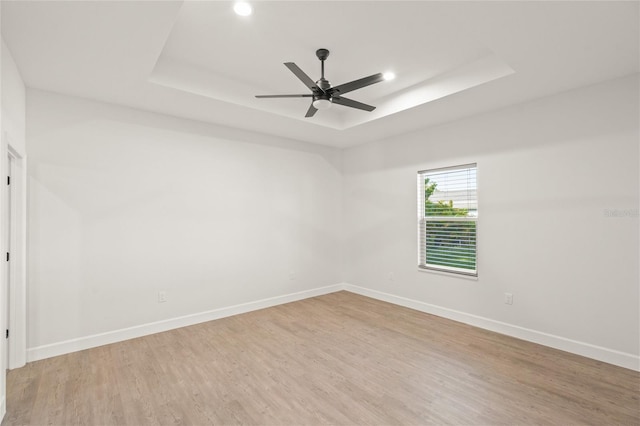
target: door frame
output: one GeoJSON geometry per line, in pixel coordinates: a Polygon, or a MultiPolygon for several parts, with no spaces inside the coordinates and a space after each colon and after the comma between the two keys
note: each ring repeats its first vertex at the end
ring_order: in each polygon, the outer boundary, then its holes
{"type": "MultiPolygon", "coordinates": [[[[9,270],[10,275],[7,283],[5,283],[9,296],[8,300],[2,305],[3,316],[7,317],[5,309],[8,309],[10,328],[8,362],[5,361],[5,367],[9,369],[19,368],[26,364],[26,315],[27,311],[26,282],[26,253],[27,199],[26,195],[27,183],[26,156],[13,147],[7,133],[3,132],[3,148],[2,152],[6,155],[3,169],[7,167],[10,157],[12,162],[11,191],[9,191],[6,182],[7,170],[3,170],[2,199],[3,203],[10,201],[11,217],[6,217],[3,209],[2,218],[2,230],[8,230],[7,221],[9,221],[10,228],[10,258],[11,266],[9,270]],[[10,195],[11,200],[7,200],[10,195]]],[[[2,262],[4,265],[2,269],[2,280],[7,278],[6,262],[2,262]]],[[[2,242],[3,249],[6,253],[6,238],[3,237],[2,242]]]]}

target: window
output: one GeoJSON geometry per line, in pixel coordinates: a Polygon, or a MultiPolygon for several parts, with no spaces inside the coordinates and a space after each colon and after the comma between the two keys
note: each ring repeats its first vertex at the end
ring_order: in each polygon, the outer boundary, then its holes
{"type": "Polygon", "coordinates": [[[418,172],[418,211],[419,233],[419,267],[468,275],[477,276],[477,254],[476,250],[478,209],[477,194],[476,164],[459,166],[418,172]]]}

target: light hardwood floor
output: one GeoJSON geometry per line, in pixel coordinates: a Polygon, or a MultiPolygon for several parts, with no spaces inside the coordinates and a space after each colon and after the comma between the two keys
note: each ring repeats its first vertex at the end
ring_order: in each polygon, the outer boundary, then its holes
{"type": "Polygon", "coordinates": [[[63,425],[234,424],[295,425],[336,424],[454,424],[477,425],[553,424],[640,425],[639,373],[346,292],[340,292],[32,363],[8,373],[8,411],[2,425],[47,424],[63,425]]]}

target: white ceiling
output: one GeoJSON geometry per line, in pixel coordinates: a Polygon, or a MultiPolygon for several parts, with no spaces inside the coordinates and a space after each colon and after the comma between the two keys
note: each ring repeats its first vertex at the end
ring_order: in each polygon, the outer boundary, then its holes
{"type": "Polygon", "coordinates": [[[246,18],[234,15],[230,1],[82,1],[2,2],[2,33],[27,86],[193,119],[311,142],[344,147],[412,131],[424,127],[640,71],[640,2],[581,1],[557,2],[531,2],[323,1],[254,1],[254,14],[246,18]],[[379,72],[394,71],[398,78],[351,92],[347,97],[377,106],[372,113],[337,106],[305,119],[309,99],[255,99],[254,94],[308,93],[306,88],[282,63],[294,62],[315,80],[321,71],[314,51],[322,47],[332,51],[325,65],[325,76],[335,85],[379,72]]]}

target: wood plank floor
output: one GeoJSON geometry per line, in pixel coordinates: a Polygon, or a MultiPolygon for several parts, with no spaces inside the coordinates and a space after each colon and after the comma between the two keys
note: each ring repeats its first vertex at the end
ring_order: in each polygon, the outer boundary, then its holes
{"type": "Polygon", "coordinates": [[[8,373],[7,415],[1,425],[94,425],[249,424],[272,425],[360,424],[449,424],[482,425],[547,424],[640,425],[639,373],[346,292],[341,292],[36,362],[8,373]]]}

